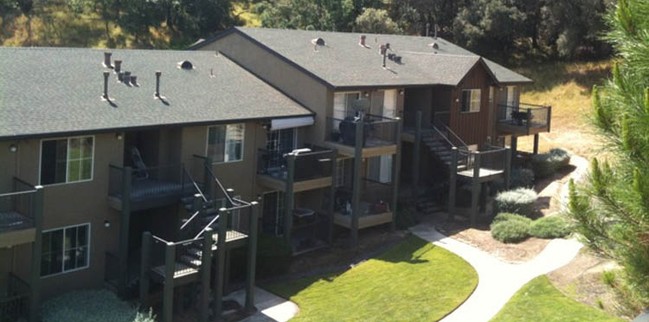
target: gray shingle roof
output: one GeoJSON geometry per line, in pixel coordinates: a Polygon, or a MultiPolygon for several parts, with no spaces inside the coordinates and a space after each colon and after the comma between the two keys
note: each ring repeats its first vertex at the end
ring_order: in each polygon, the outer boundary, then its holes
{"type": "Polygon", "coordinates": [[[104,50],[63,48],[16,48],[0,47],[0,138],[96,131],[156,126],[210,123],[277,117],[312,115],[313,113],[246,71],[225,57],[211,52],[197,51],[141,50],[110,50],[114,60],[122,60],[122,70],[128,70],[137,76],[138,87],[130,87],[116,81],[116,75],[111,72],[108,91],[116,107],[101,99],[103,91],[103,71],[108,70],[103,66],[104,50]],[[162,71],[160,94],[168,100],[168,106],[152,96],[155,90],[155,71],[162,71]],[[178,69],[178,62],[185,60],[192,62],[195,68],[191,70],[178,69]]]}
{"type": "MultiPolygon", "coordinates": [[[[504,67],[468,51],[441,38],[378,34],[365,34],[367,49],[359,45],[360,33],[350,33],[298,30],[237,27],[228,32],[239,32],[253,39],[334,87],[382,86],[395,85],[427,85],[432,84],[457,85],[470,69],[481,60],[499,83],[527,83],[531,80],[504,67]],[[393,53],[402,57],[402,65],[387,60],[387,70],[382,67],[382,58],[379,52],[379,45],[389,43],[393,53]],[[323,38],[326,46],[314,46],[312,39],[323,38]],[[437,43],[438,48],[433,50],[432,43],[437,43]]],[[[197,49],[210,42],[209,40],[192,47],[197,49]]]]}

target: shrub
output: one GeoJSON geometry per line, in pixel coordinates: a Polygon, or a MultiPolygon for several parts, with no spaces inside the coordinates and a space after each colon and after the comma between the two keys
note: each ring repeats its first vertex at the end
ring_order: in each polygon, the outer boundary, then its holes
{"type": "Polygon", "coordinates": [[[530,218],[522,216],[517,214],[511,213],[500,213],[492,220],[492,225],[500,222],[512,220],[516,220],[526,222],[526,223],[531,224],[532,220],[530,218]]]}
{"type": "Polygon", "coordinates": [[[495,207],[496,213],[504,212],[517,214],[528,217],[531,216],[533,210],[533,206],[538,197],[535,191],[531,189],[521,188],[502,192],[497,195],[495,199],[495,207]]]}
{"type": "Polygon", "coordinates": [[[491,228],[491,234],[493,238],[502,242],[507,243],[515,243],[523,241],[528,238],[529,238],[530,222],[522,220],[505,220],[492,223],[491,228]]]}
{"type": "Polygon", "coordinates": [[[549,177],[559,170],[563,168],[569,164],[570,160],[570,156],[568,152],[562,149],[552,149],[547,153],[539,154],[532,156],[532,166],[534,174],[536,178],[545,178],[549,177]]]}
{"type": "Polygon", "coordinates": [[[124,301],[120,301],[116,295],[106,290],[90,290],[86,291],[78,291],[67,293],[44,302],[43,307],[43,322],[83,322],[88,321],[105,322],[154,322],[155,318],[150,310],[148,314],[143,314],[138,312],[137,308],[124,301]]]}
{"type": "Polygon", "coordinates": [[[534,183],[534,173],[532,170],[524,168],[516,168],[512,169],[510,179],[510,188],[514,189],[515,188],[529,188],[533,187],[534,183]]]}
{"type": "Polygon", "coordinates": [[[530,234],[535,237],[540,238],[548,239],[557,238],[562,238],[570,234],[571,230],[568,221],[564,218],[560,216],[552,216],[538,219],[532,222],[530,229],[530,234]]]}
{"type": "Polygon", "coordinates": [[[256,272],[259,277],[268,277],[280,275],[287,273],[289,271],[292,259],[292,247],[282,238],[264,234],[259,234],[257,254],[257,263],[256,272]]]}

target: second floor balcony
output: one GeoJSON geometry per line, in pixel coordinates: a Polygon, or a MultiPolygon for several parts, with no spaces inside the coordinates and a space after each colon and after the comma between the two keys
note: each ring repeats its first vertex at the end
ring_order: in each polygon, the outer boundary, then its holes
{"type": "Polygon", "coordinates": [[[17,178],[13,178],[13,191],[11,192],[0,194],[0,248],[12,246],[24,243],[34,242],[37,228],[37,224],[42,216],[42,195],[43,191],[41,187],[36,187],[28,183],[17,178]]]}
{"type": "Polygon", "coordinates": [[[503,134],[520,135],[530,135],[545,132],[549,132],[551,127],[551,116],[552,106],[545,106],[521,103],[517,105],[498,105],[497,110],[497,131],[503,134]]]}
{"type": "Polygon", "coordinates": [[[344,119],[338,119],[331,117],[327,118],[325,141],[327,145],[338,150],[342,154],[353,158],[355,148],[361,148],[363,153],[363,157],[369,157],[381,155],[387,155],[396,153],[396,148],[400,138],[399,119],[394,119],[370,114],[366,114],[361,117],[347,117],[344,119]]]}
{"type": "Polygon", "coordinates": [[[291,184],[293,192],[297,192],[326,187],[332,185],[332,176],[336,154],[334,150],[313,146],[307,148],[297,149],[292,152],[287,154],[283,154],[279,152],[262,149],[258,150],[257,177],[260,184],[279,191],[287,191],[291,184]]]}

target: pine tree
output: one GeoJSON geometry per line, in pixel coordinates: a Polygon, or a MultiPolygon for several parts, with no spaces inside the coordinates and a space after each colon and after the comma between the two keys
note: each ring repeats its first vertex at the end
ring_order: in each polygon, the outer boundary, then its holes
{"type": "Polygon", "coordinates": [[[646,307],[649,303],[649,18],[649,0],[619,0],[616,7],[609,13],[607,20],[611,30],[606,38],[614,47],[617,53],[611,79],[601,88],[593,90],[593,122],[611,155],[607,163],[592,159],[590,173],[585,181],[577,186],[571,183],[569,212],[576,221],[578,231],[587,245],[618,262],[623,268],[623,292],[631,303],[639,307],[646,307]]]}

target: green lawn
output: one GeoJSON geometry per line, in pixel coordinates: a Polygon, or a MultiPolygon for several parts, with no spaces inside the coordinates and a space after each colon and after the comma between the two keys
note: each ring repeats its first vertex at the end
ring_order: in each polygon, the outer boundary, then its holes
{"type": "Polygon", "coordinates": [[[602,311],[578,302],[565,296],[553,286],[545,275],[534,279],[520,289],[496,316],[491,322],[508,321],[529,321],[533,320],[538,321],[576,322],[587,321],[593,322],[606,321],[624,321],[624,320],[613,317],[602,311]]]}
{"type": "Polygon", "coordinates": [[[416,237],[411,236],[382,255],[371,259],[342,273],[299,279],[291,282],[274,284],[266,287],[272,292],[296,302],[301,310],[295,321],[434,321],[440,319],[462,303],[471,293],[477,285],[477,274],[473,268],[461,258],[443,249],[416,237]]]}

